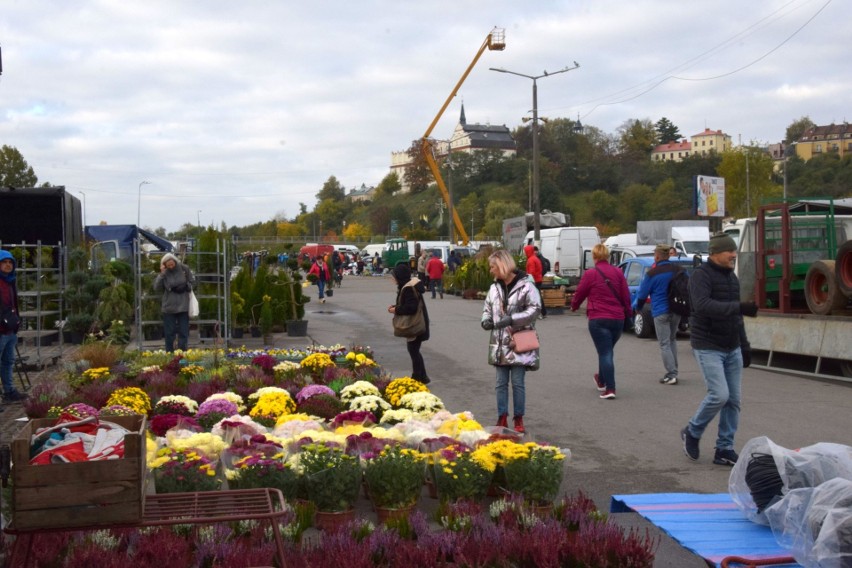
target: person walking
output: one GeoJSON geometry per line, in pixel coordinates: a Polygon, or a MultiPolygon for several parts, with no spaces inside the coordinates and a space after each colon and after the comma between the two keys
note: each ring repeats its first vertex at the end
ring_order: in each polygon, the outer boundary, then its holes
{"type": "Polygon", "coordinates": [[[453,275],[461,264],[461,260],[456,250],[450,251],[450,254],[447,263],[449,270],[453,275]]]}
{"type": "Polygon", "coordinates": [[[621,270],[608,263],[609,251],[604,244],[596,244],[592,249],[592,255],[595,267],[586,271],[581,278],[571,303],[571,310],[576,311],[584,301],[588,299],[587,306],[588,328],[598,355],[598,372],[593,376],[601,399],[616,399],[614,355],[614,347],[620,338],[625,325],[625,319],[631,318],[630,297],[626,280],[621,270]]]}
{"type": "Polygon", "coordinates": [[[175,348],[175,339],[177,339],[177,349],[184,351],[188,349],[189,323],[189,311],[190,295],[196,283],[194,275],[189,267],[183,263],[173,253],[166,253],[162,258],[160,264],[160,271],[153,284],[154,291],[162,294],[161,306],[166,352],[173,352],[175,348]]]}
{"type": "Polygon", "coordinates": [[[407,338],[407,349],[412,362],[412,378],[424,384],[431,382],[427,374],[424,360],[420,351],[423,342],[429,340],[430,336],[429,316],[423,296],[425,288],[418,278],[412,276],[410,267],[406,264],[398,264],[392,271],[392,275],[397,285],[397,294],[395,304],[388,307],[388,312],[397,315],[415,315],[419,306],[422,311],[426,326],[425,331],[416,337],[407,338]]]}
{"type": "Polygon", "coordinates": [[[734,440],[738,425],[741,406],[741,370],[751,364],[751,353],[743,322],[743,316],[756,317],[758,309],[754,302],[741,302],[738,278],[733,271],[736,260],[736,244],[730,236],[721,234],[711,237],[709,244],[709,259],[695,270],[690,278],[689,287],[691,307],[690,326],[692,349],[706,385],[707,392],[697,411],[681,431],[684,452],[689,459],[695,461],[699,459],[699,442],[710,422],[719,414],[719,422],[713,464],[734,466],[740,457],[734,449],[734,440]]]}
{"type": "Polygon", "coordinates": [[[4,403],[20,402],[28,396],[16,390],[13,384],[13,372],[17,353],[16,349],[18,338],[17,334],[20,323],[16,277],[16,262],[12,254],[5,250],[0,250],[0,315],[3,315],[0,319],[0,380],[3,389],[2,398],[4,403]]]}
{"type": "Polygon", "coordinates": [[[678,271],[684,269],[669,261],[669,245],[659,244],[655,247],[654,255],[655,265],[648,271],[637,292],[633,307],[634,311],[641,311],[646,299],[650,294],[651,304],[651,310],[665,373],[659,382],[666,385],[676,385],[678,381],[678,362],[676,336],[680,322],[681,316],[672,312],[669,305],[668,296],[669,285],[673,277],[678,271]]]}
{"type": "Polygon", "coordinates": [[[434,251],[432,256],[426,264],[426,271],[429,281],[429,287],[432,299],[436,299],[436,287],[442,300],[444,296],[443,289],[443,275],[445,268],[444,264],[440,258],[438,252],[434,251]]]}
{"type": "Polygon", "coordinates": [[[318,298],[320,303],[325,303],[325,289],[330,279],[330,275],[328,266],[322,256],[318,256],[308,272],[309,275],[313,274],[316,278],[315,282],[318,287],[318,298]]]}
{"type": "Polygon", "coordinates": [[[489,255],[489,268],[494,280],[485,299],[480,327],[491,332],[489,339],[488,363],[496,367],[496,395],[498,419],[497,426],[508,428],[508,410],[509,382],[512,386],[513,424],[515,432],[525,433],[525,375],[527,370],[537,370],[540,364],[540,349],[519,353],[514,350],[513,334],[523,329],[533,329],[541,307],[540,297],[531,278],[524,271],[517,269],[514,259],[504,248],[489,255]]]}
{"type": "Polygon", "coordinates": [[[421,254],[418,258],[417,263],[417,276],[420,281],[428,288],[428,277],[426,273],[426,266],[429,259],[428,251],[424,249],[421,254]]]}
{"type": "Polygon", "coordinates": [[[542,320],[547,317],[547,313],[541,294],[541,289],[543,277],[543,266],[539,257],[536,253],[537,247],[530,245],[526,245],[523,250],[526,257],[526,273],[531,276],[539,293],[540,298],[541,312],[540,316],[542,320]]]}

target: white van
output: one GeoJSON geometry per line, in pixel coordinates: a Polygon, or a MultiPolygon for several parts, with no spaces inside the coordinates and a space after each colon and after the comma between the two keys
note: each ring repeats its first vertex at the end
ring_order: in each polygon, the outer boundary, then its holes
{"type": "MultiPolygon", "coordinates": [[[[561,227],[540,230],[540,238],[539,249],[542,255],[550,261],[552,272],[564,278],[568,279],[570,283],[577,283],[585,270],[592,267],[586,265],[584,252],[589,251],[597,244],[601,243],[600,235],[596,227],[561,227]]],[[[534,232],[530,231],[526,236],[524,242],[529,245],[534,245],[534,232]]]]}
{"type": "Polygon", "coordinates": [[[376,252],[381,258],[383,250],[386,248],[386,244],[382,243],[383,244],[371,244],[367,245],[362,249],[361,254],[363,258],[369,257],[373,257],[376,252]]]}

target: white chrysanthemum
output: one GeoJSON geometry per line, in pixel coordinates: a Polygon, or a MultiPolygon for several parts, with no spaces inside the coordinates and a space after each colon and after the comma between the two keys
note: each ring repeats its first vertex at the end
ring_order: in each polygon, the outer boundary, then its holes
{"type": "Polygon", "coordinates": [[[276,425],[272,432],[273,435],[284,439],[298,437],[304,433],[310,431],[320,431],[324,428],[322,419],[313,418],[310,420],[290,420],[276,425]]]}
{"type": "Polygon", "coordinates": [[[181,404],[187,408],[191,414],[195,414],[198,409],[198,403],[194,400],[188,397],[181,395],[168,395],[161,397],[157,404],[164,403],[162,404],[173,403],[181,404]]]}
{"type": "Polygon", "coordinates": [[[425,392],[415,392],[404,395],[400,398],[399,405],[402,408],[406,408],[416,413],[426,416],[430,416],[444,409],[444,405],[440,398],[431,393],[425,392]]]}
{"type": "Polygon", "coordinates": [[[388,424],[393,424],[407,421],[413,419],[415,415],[411,410],[405,409],[393,409],[384,413],[379,423],[388,424]]]}
{"type": "Polygon", "coordinates": [[[369,411],[375,414],[380,414],[389,410],[392,408],[390,404],[378,395],[364,395],[351,400],[349,404],[349,409],[357,411],[369,411]]]}
{"type": "Polygon", "coordinates": [[[340,398],[345,403],[350,403],[353,399],[364,396],[375,396],[380,397],[381,393],[375,385],[367,381],[356,381],[356,382],[341,389],[340,398]]]}

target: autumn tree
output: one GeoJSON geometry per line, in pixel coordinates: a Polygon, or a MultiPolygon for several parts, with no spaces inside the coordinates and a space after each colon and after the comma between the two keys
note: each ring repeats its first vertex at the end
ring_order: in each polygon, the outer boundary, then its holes
{"type": "Polygon", "coordinates": [[[734,150],[722,152],[722,160],[717,170],[717,175],[725,179],[725,214],[740,217],[748,217],[755,216],[759,206],[770,199],[779,197],[782,193],[782,188],[772,181],[773,161],[771,157],[759,147],[753,146],[744,146],[734,150]]]}
{"type": "Polygon", "coordinates": [[[345,189],[335,176],[331,175],[323,185],[322,189],[317,194],[317,201],[320,202],[327,200],[338,201],[342,201],[345,197],[345,189]]]}
{"type": "Polygon", "coordinates": [[[32,167],[28,165],[22,154],[15,148],[4,144],[0,149],[0,187],[9,187],[22,188],[35,187],[38,182],[38,179],[32,167]]]}
{"type": "Polygon", "coordinates": [[[412,162],[405,168],[404,179],[409,188],[411,193],[418,193],[426,190],[432,181],[432,175],[422,151],[422,140],[418,139],[413,141],[407,152],[412,162]]]}
{"type": "Polygon", "coordinates": [[[391,196],[400,191],[402,186],[397,173],[392,171],[383,178],[376,188],[375,193],[376,197],[383,196],[391,196]]]}

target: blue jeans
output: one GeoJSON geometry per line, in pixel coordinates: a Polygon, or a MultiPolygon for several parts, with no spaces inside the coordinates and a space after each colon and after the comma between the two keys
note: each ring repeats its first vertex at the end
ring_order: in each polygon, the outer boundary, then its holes
{"type": "Polygon", "coordinates": [[[0,335],[0,379],[2,382],[3,394],[8,395],[17,392],[13,385],[13,372],[16,356],[17,335],[13,333],[0,335]]]}
{"type": "Polygon", "coordinates": [[[319,290],[318,295],[319,300],[324,298],[324,294],[325,286],[326,282],[323,280],[317,280],[317,285],[319,290]]]}
{"type": "Polygon", "coordinates": [[[715,447],[719,449],[734,449],[734,435],[737,431],[741,402],[741,377],[743,365],[741,352],[739,348],[727,352],[712,350],[692,349],[705,381],[707,393],[696,413],[690,420],[688,426],[690,435],[700,439],[706,428],[716,415],[719,414],[718,438],[715,447]]]}
{"type": "Polygon", "coordinates": [[[441,277],[437,279],[429,279],[429,287],[431,294],[432,299],[435,299],[436,295],[436,287],[441,296],[443,296],[443,281],[441,277]]]}
{"type": "Polygon", "coordinates": [[[526,369],[524,366],[496,366],[496,385],[495,389],[496,393],[498,416],[508,415],[508,385],[511,379],[512,387],[512,394],[514,414],[515,417],[522,417],[525,413],[525,382],[524,384],[526,369]]]}
{"type": "Polygon", "coordinates": [[[182,312],[178,313],[166,313],[162,314],[164,329],[165,349],[168,353],[174,351],[175,338],[177,335],[177,349],[183,350],[187,350],[188,346],[189,324],[189,319],[188,312],[182,312]]]}
{"type": "Polygon", "coordinates": [[[666,376],[673,377],[677,377],[678,373],[678,364],[676,336],[681,317],[680,315],[668,312],[657,316],[653,318],[654,322],[655,330],[658,340],[663,364],[666,371],[666,376]]]}
{"type": "Polygon", "coordinates": [[[599,366],[599,378],[605,385],[607,391],[615,391],[614,347],[621,336],[624,324],[622,319],[589,319],[588,328],[598,354],[599,366]]]}

